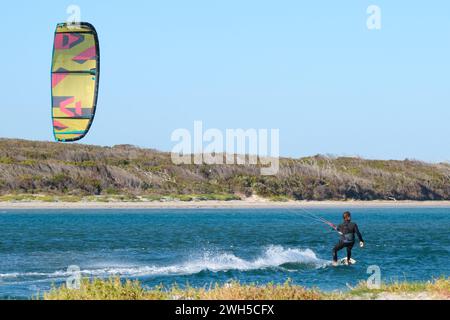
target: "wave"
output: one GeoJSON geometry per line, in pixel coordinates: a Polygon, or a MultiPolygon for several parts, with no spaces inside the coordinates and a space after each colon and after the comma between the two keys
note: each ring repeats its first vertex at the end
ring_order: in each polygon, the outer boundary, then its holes
{"type": "MultiPolygon", "coordinates": [[[[80,270],[83,276],[107,277],[112,276],[139,277],[165,275],[188,275],[197,274],[204,271],[216,272],[226,272],[232,270],[243,271],[247,271],[272,268],[279,268],[284,269],[283,265],[306,265],[318,268],[328,265],[329,261],[319,259],[311,249],[295,249],[272,245],[266,248],[260,256],[252,260],[247,260],[239,257],[231,253],[218,253],[204,252],[202,256],[189,259],[185,263],[165,266],[140,266],[110,267],[80,270]]],[[[57,271],[52,273],[41,273],[37,272],[21,273],[12,273],[0,274],[0,278],[37,277],[59,278],[63,277],[67,277],[74,274],[63,271],[57,271]]]]}

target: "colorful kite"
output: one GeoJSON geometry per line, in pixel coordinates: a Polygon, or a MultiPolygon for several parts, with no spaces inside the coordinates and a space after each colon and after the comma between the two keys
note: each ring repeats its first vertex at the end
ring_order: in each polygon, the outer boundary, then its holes
{"type": "Polygon", "coordinates": [[[72,142],[82,139],[88,132],[92,124],[95,114],[97,102],[100,70],[100,57],[98,36],[96,30],[91,24],[85,23],[74,25],[63,23],[57,25],[54,41],[52,68],[52,115],[54,136],[57,141],[64,142],[72,142]]]}

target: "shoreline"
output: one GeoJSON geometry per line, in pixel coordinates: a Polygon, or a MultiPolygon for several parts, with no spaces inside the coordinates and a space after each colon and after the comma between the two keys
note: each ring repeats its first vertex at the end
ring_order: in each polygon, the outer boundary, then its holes
{"type": "Polygon", "coordinates": [[[278,209],[319,208],[450,208],[450,201],[387,201],[383,200],[363,201],[299,201],[275,202],[264,199],[257,199],[251,198],[246,200],[220,201],[217,200],[184,202],[180,201],[168,201],[164,202],[154,201],[124,202],[102,202],[98,201],[80,202],[43,202],[39,201],[9,202],[0,202],[0,210],[29,209],[29,210],[38,209],[56,210],[69,209],[87,210],[92,209],[175,209],[278,209]]]}

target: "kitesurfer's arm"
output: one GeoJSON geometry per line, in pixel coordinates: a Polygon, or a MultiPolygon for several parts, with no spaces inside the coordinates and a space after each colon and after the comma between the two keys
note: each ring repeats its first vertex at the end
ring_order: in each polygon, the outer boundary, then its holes
{"type": "Polygon", "coordinates": [[[361,232],[360,232],[357,224],[355,224],[355,232],[357,235],[360,242],[360,246],[363,247],[364,247],[364,240],[363,240],[361,232]]]}

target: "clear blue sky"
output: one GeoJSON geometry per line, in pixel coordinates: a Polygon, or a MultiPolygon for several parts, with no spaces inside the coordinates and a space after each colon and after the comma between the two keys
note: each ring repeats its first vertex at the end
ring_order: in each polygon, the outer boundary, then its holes
{"type": "Polygon", "coordinates": [[[126,143],[169,151],[175,144],[169,140],[172,131],[178,128],[192,128],[194,120],[202,120],[206,128],[280,128],[280,151],[283,156],[298,156],[318,154],[357,155],[369,158],[396,159],[412,158],[430,161],[450,161],[450,5],[449,1],[322,1],[207,0],[171,1],[74,1],[3,1],[0,15],[0,62],[3,70],[0,85],[2,95],[0,136],[38,140],[52,140],[50,113],[50,71],[53,34],[56,23],[66,21],[66,8],[71,4],[80,5],[83,20],[93,23],[99,33],[102,57],[102,71],[98,109],[94,125],[83,143],[106,145],[126,143]],[[382,30],[370,32],[366,27],[366,9],[371,4],[380,5],[382,12],[382,30]]]}

